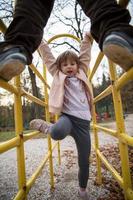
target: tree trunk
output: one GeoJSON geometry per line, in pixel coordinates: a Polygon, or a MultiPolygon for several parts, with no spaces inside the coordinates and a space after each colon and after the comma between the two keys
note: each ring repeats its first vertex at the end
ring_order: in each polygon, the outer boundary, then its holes
{"type": "MultiPolygon", "coordinates": [[[[30,68],[29,66],[28,68],[31,79],[32,88],[32,92],[35,97],[39,98],[39,95],[36,83],[36,79],[35,75],[31,69],[30,68]]],[[[39,105],[35,103],[33,103],[33,110],[32,117],[35,118],[39,118],[39,105]]]]}

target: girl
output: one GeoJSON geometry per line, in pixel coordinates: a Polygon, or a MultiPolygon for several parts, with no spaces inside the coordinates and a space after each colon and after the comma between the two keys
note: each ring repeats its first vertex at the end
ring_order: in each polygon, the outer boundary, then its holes
{"type": "Polygon", "coordinates": [[[90,33],[86,33],[83,40],[81,44],[80,52],[79,56],[72,51],[65,51],[55,59],[50,50],[46,42],[42,41],[39,47],[39,51],[49,71],[53,75],[53,80],[49,96],[49,112],[56,114],[60,114],[59,120],[54,124],[49,123],[40,119],[35,119],[30,122],[30,128],[38,130],[46,134],[50,134],[54,140],[60,140],[64,139],[67,135],[71,135],[75,141],[77,147],[78,155],[79,172],[78,173],[79,183],[79,187],[78,192],[82,199],[88,199],[86,188],[89,175],[89,159],[91,146],[89,130],[90,126],[92,102],[91,87],[87,77],[87,72],[90,61],[91,48],[92,38],[90,33]]]}

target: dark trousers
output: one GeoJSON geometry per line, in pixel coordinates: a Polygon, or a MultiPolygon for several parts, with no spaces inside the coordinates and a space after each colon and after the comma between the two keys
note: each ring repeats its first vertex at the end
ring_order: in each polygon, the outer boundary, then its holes
{"type": "Polygon", "coordinates": [[[86,189],[87,185],[89,174],[89,161],[91,146],[90,135],[89,131],[90,127],[90,122],[86,120],[81,119],[70,115],[64,114],[63,114],[55,124],[51,126],[50,130],[49,130],[51,137],[55,140],[61,140],[65,138],[68,135],[72,136],[75,141],[77,148],[78,156],[79,174],[78,172],[79,186],[86,189]]]}
{"type": "MultiPolygon", "coordinates": [[[[37,48],[41,41],[43,34],[43,29],[47,22],[53,7],[54,0],[17,0],[17,4],[15,9],[14,18],[7,31],[5,35],[5,43],[2,44],[4,45],[8,44],[23,45],[27,51],[28,59],[28,64],[30,64],[32,60],[32,54],[37,48]]],[[[102,50],[102,44],[105,36],[111,32],[115,30],[116,31],[122,31],[127,33],[133,36],[133,26],[129,25],[130,17],[128,10],[124,9],[117,5],[116,0],[78,0],[78,2],[81,6],[86,15],[91,19],[91,32],[94,38],[99,45],[102,50]]]]}

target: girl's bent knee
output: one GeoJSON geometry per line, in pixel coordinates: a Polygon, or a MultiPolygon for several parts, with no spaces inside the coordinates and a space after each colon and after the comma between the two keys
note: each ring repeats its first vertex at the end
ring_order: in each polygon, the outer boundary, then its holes
{"type": "Polygon", "coordinates": [[[52,139],[57,140],[61,140],[65,138],[66,136],[66,134],[64,134],[63,130],[58,127],[52,127],[50,132],[51,134],[52,139]]]}

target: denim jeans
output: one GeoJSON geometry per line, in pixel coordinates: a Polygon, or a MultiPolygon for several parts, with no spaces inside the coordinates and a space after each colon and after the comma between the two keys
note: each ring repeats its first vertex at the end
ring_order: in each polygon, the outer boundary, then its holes
{"type": "MultiPolygon", "coordinates": [[[[32,60],[32,54],[37,48],[41,41],[43,34],[43,30],[48,20],[54,4],[54,0],[17,0],[17,2],[14,15],[14,19],[7,30],[5,37],[5,42],[1,44],[1,47],[8,44],[19,45],[24,46],[27,52],[28,60],[28,64],[30,64],[32,60]]],[[[78,0],[78,2],[81,6],[85,14],[90,18],[91,22],[91,32],[95,40],[99,43],[99,46],[102,50],[102,44],[104,39],[106,35],[113,31],[121,31],[129,34],[133,37],[133,27],[129,24],[130,20],[130,16],[129,11],[119,6],[116,2],[116,0],[78,0]]]]}

